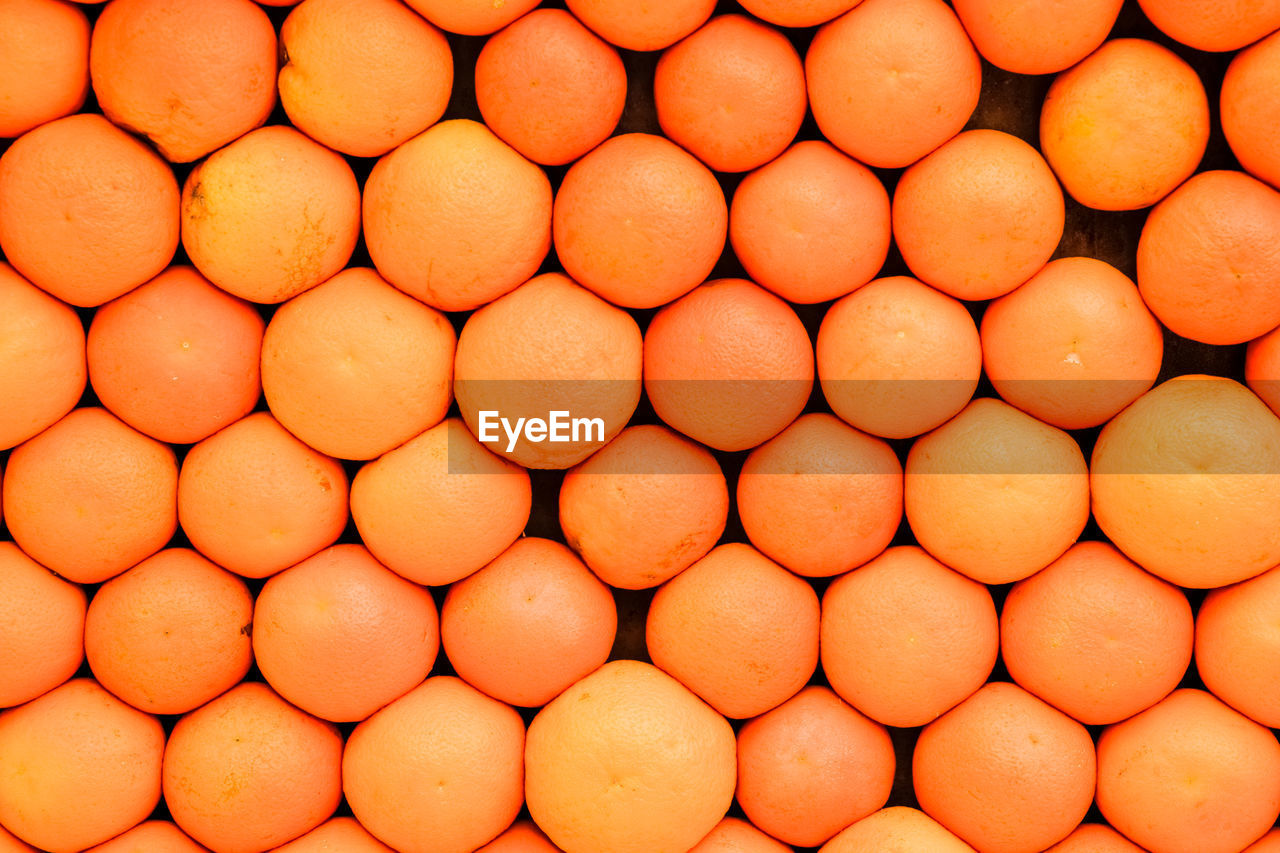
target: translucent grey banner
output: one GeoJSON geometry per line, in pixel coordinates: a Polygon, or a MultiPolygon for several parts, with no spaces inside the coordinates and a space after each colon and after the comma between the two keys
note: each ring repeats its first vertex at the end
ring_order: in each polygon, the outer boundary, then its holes
{"type": "MultiPolygon", "coordinates": [[[[752,453],[751,474],[891,474],[894,454],[907,458],[911,470],[929,474],[1082,475],[1087,461],[1097,474],[1189,475],[1228,474],[1280,476],[1280,421],[1256,396],[1256,413],[1242,422],[1238,413],[1192,405],[1163,419],[1145,419],[1126,430],[1125,442],[1113,441],[1116,428],[1097,430],[1153,386],[1150,380],[1007,380],[995,384],[999,397],[974,398],[977,382],[970,380],[649,380],[638,380],[459,380],[454,391],[471,436],[450,436],[449,471],[460,474],[474,470],[467,460],[475,445],[454,448],[457,441],[478,439],[483,447],[518,461],[521,454],[589,455],[607,445],[623,428],[664,426],[671,435],[649,436],[622,454],[593,457],[593,474],[699,474],[708,469],[697,461],[712,450],[739,450],[715,445],[725,433],[756,435],[768,446],[752,453]]],[[[1263,394],[1280,398],[1280,381],[1257,384],[1263,394]]]]}

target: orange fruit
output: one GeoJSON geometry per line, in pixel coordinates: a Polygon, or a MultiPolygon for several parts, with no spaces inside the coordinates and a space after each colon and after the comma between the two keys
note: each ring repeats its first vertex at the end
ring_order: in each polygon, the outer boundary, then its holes
{"type": "Polygon", "coordinates": [[[90,849],[87,853],[203,853],[207,849],[195,842],[174,824],[166,820],[148,820],[109,841],[90,849]]]}
{"type": "Polygon", "coordinates": [[[707,278],[722,253],[727,233],[728,209],[719,181],[700,161],[666,138],[644,133],[629,133],[609,138],[572,165],[560,184],[553,211],[553,237],[558,259],[568,275],[602,297],[627,308],[651,308],[668,303],[691,290],[707,278]]]}
{"type": "Polygon", "coordinates": [[[1280,108],[1268,94],[1280,87],[1280,35],[1274,34],[1239,52],[1230,63],[1223,78],[1220,100],[1220,113],[1222,129],[1233,153],[1246,171],[1280,189],[1280,155],[1276,152],[1280,139],[1276,131],[1280,126],[1280,108]]]}
{"type": "Polygon", "coordinates": [[[1280,325],[1280,260],[1271,249],[1280,238],[1280,192],[1241,172],[1223,170],[1197,173],[1151,210],[1142,230],[1137,251],[1137,280],[1143,299],[1162,323],[1177,335],[1210,344],[1228,345],[1248,342],[1280,325]]]}
{"type": "Polygon", "coordinates": [[[476,102],[485,123],[497,136],[533,162],[549,165],[562,165],[576,160],[610,136],[622,115],[627,89],[626,69],[616,50],[593,34],[565,10],[538,8],[488,38],[476,59],[474,83],[476,102]]]}
{"type": "Polygon", "coordinates": [[[84,330],[76,311],[37,288],[4,263],[0,263],[0,338],[5,344],[0,350],[0,397],[6,401],[0,416],[0,448],[8,449],[34,436],[63,417],[77,404],[84,390],[87,376],[84,330]]]}
{"type": "Polygon", "coordinates": [[[100,307],[94,314],[87,341],[89,377],[101,403],[135,429],[161,441],[179,444],[195,443],[253,411],[260,393],[259,362],[264,323],[255,307],[216,288],[190,266],[170,267],[151,281],[100,307]]]}
{"type": "Polygon", "coordinates": [[[230,853],[248,853],[274,847],[312,830],[332,814],[341,799],[342,738],[336,728],[296,709],[262,683],[244,682],[178,720],[170,735],[163,762],[163,796],[176,824],[196,840],[214,850],[230,853]]]}
{"type": "Polygon", "coordinates": [[[1093,823],[1082,824],[1062,841],[1050,848],[1046,853],[1142,853],[1143,849],[1132,843],[1117,831],[1103,824],[1093,823]]]}
{"type": "Polygon", "coordinates": [[[1106,724],[1120,721],[1160,701],[1179,684],[1191,660],[1194,629],[1191,608],[1181,590],[1143,571],[1110,545],[1102,542],[1080,542],[1043,570],[1013,586],[1002,608],[1000,635],[1002,657],[1010,674],[1022,687],[1085,724],[1106,724]]]}
{"type": "Polygon", "coordinates": [[[462,416],[473,434],[491,450],[528,468],[565,468],[577,464],[617,435],[629,420],[640,399],[643,339],[634,318],[560,274],[542,274],[470,315],[460,334],[454,364],[455,393],[462,416]]]}
{"type": "Polygon", "coordinates": [[[312,450],[285,430],[268,412],[255,412],[190,448],[178,479],[178,518],[193,547],[217,564],[245,577],[264,578],[296,563],[334,542],[345,527],[348,513],[348,490],[345,472],[339,463],[312,450]]]}
{"type": "Polygon", "coordinates": [[[1094,798],[1096,761],[1093,742],[1086,728],[1014,684],[992,682],[922,730],[914,751],[912,775],[915,793],[924,811],[971,845],[986,852],[1041,850],[1065,838],[1081,822],[1094,798]]]}
{"type": "Polygon", "coordinates": [[[778,26],[789,27],[808,27],[820,25],[842,14],[862,2],[862,0],[740,0],[740,5],[747,11],[759,18],[778,26]]]}
{"type": "Polygon", "coordinates": [[[397,0],[313,0],[292,10],[279,31],[284,62],[277,77],[281,103],[292,124],[315,140],[342,153],[360,157],[378,157],[434,124],[444,113],[453,85],[453,57],[447,41],[441,32],[397,0]]]}
{"type": "Polygon", "coordinates": [[[379,561],[405,578],[419,584],[439,586],[464,578],[498,556],[521,534],[529,518],[532,496],[529,472],[487,450],[471,434],[459,418],[450,418],[362,467],[352,480],[350,494],[351,515],[364,544],[379,561]]]}
{"type": "Polygon", "coordinates": [[[1133,281],[1108,263],[1088,256],[1053,259],[1020,287],[988,304],[983,314],[980,334],[984,368],[996,391],[1007,402],[1048,423],[1064,429],[1092,428],[1105,422],[1154,385],[1162,363],[1163,341],[1161,326],[1151,314],[1133,281]]]}
{"type": "Polygon", "coordinates": [[[1280,3],[1275,0],[1230,0],[1224,3],[1217,0],[1138,0],[1143,12],[1162,32],[1174,39],[1198,50],[1219,52],[1236,50],[1250,44],[1280,28],[1280,3]]]}
{"type": "Polygon", "coordinates": [[[887,731],[852,708],[826,687],[809,686],[775,709],[747,722],[738,732],[738,777],[737,800],[750,821],[765,832],[791,845],[818,847],[850,824],[883,807],[889,796],[896,768],[893,747],[887,731]]]}
{"type": "Polygon", "coordinates": [[[954,12],[940,0],[864,0],[850,11],[824,25],[817,31],[806,55],[805,66],[810,105],[819,130],[833,145],[870,166],[894,168],[910,165],[960,132],[977,105],[981,83],[980,59],[954,12]]]}
{"type": "Polygon", "coordinates": [[[747,822],[737,818],[726,817],[701,841],[687,853],[790,853],[791,848],[762,832],[747,822]]]}
{"type": "Polygon", "coordinates": [[[1058,558],[1076,540],[1088,520],[1090,509],[1089,472],[1079,446],[1071,436],[993,398],[978,398],[952,420],[912,444],[905,468],[905,514],[919,543],[936,558],[965,575],[987,584],[1006,583],[1030,576],[1058,558]]]}
{"type": "Polygon", "coordinates": [[[657,586],[680,572],[709,552],[723,533],[728,516],[729,496],[725,477],[713,455],[703,447],[659,425],[637,425],[624,429],[615,439],[566,474],[559,492],[559,519],[567,543],[599,578],[614,588],[637,589],[657,586]]]}
{"type": "Polygon", "coordinates": [[[871,171],[821,139],[797,142],[775,159],[744,177],[734,194],[729,212],[729,240],[749,277],[791,303],[821,303],[845,295],[871,280],[885,263],[891,239],[890,200],[884,186],[871,171]]]}
{"type": "Polygon", "coordinates": [[[83,632],[87,597],[80,587],[62,580],[28,557],[13,542],[0,542],[0,584],[6,592],[0,603],[0,658],[8,662],[0,672],[0,708],[15,706],[29,701],[60,685],[76,673],[84,656],[83,632]]]}
{"type": "Polygon", "coordinates": [[[78,306],[95,306],[125,293],[153,277],[169,263],[179,242],[178,188],[172,171],[150,148],[96,114],[77,114],[43,124],[14,141],[0,157],[0,249],[15,269],[34,284],[63,301],[78,306]]]}
{"type": "Polygon", "coordinates": [[[1231,379],[1189,374],[1171,379],[1146,393],[1108,423],[1097,438],[1090,464],[1093,514],[1106,537],[1137,564],[1163,579],[1183,587],[1213,588],[1248,579],[1280,563],[1280,532],[1270,521],[1280,510],[1280,421],[1255,395],[1231,379]]]}
{"type": "Polygon", "coordinates": [[[552,191],[546,174],[478,122],[460,119],[438,123],[389,152],[375,164],[363,189],[363,227],[369,253],[380,274],[393,285],[430,306],[446,311],[471,310],[512,290],[536,272],[551,244],[552,191]]]}
{"type": "Polygon", "coordinates": [[[0,120],[0,138],[20,136],[36,126],[78,111],[83,104],[89,89],[89,66],[90,24],[84,12],[77,7],[57,0],[9,0],[0,9],[0,53],[7,59],[0,73],[0,101],[5,104],[0,120]]]}
{"type": "Polygon", "coordinates": [[[379,841],[351,817],[335,817],[325,822],[311,832],[275,849],[276,853],[350,853],[393,853],[392,849],[379,841]]]}
{"type": "Polygon", "coordinates": [[[372,459],[442,421],[452,400],[452,375],[456,335],[446,316],[391,287],[370,268],[347,268],[321,284],[281,305],[267,326],[261,350],[263,392],[271,412],[290,432],[325,455],[349,459],[372,459]]]}
{"type": "Polygon", "coordinates": [[[342,763],[344,793],[356,817],[373,835],[402,853],[438,853],[471,851],[493,839],[511,824],[521,807],[524,724],[511,707],[489,698],[455,677],[435,676],[359,724],[349,737],[342,763]]]}
{"type": "Polygon", "coordinates": [[[109,120],[150,140],[167,160],[183,163],[195,161],[265,123],[275,104],[276,36],[271,21],[259,6],[247,0],[123,0],[106,4],[94,27],[90,56],[90,70],[99,105],[109,120]]]}
{"type": "Polygon", "coordinates": [[[773,160],[789,146],[802,124],[807,106],[803,65],[796,49],[782,33],[742,14],[719,15],[664,51],[656,66],[653,101],[663,133],[717,172],[743,172],[773,160]]]}
{"type": "Polygon", "coordinates": [[[0,713],[0,822],[17,837],[49,853],[72,853],[111,839],[146,819],[156,805],[161,794],[161,759],[166,743],[160,721],[117,700],[91,679],[73,679],[24,705],[0,713]]]}
{"type": "Polygon", "coordinates": [[[826,311],[818,332],[815,351],[818,375],[826,402],[837,416],[861,431],[888,438],[905,438],[925,433],[952,418],[970,401],[977,386],[983,364],[978,328],[964,305],[914,279],[902,276],[878,279],[837,301],[826,311]]]}
{"type": "Polygon", "coordinates": [[[663,49],[692,33],[708,20],[716,5],[715,0],[654,0],[639,6],[627,0],[567,0],[568,10],[604,39],[620,47],[635,51],[650,51],[663,49]]]}
{"type": "Polygon", "coordinates": [[[607,660],[614,642],[618,620],[616,608],[610,589],[595,577],[565,545],[547,539],[528,537],[519,540],[484,568],[449,587],[441,612],[441,640],[451,665],[461,678],[494,698],[512,705],[528,707],[544,705],[574,682],[593,671],[607,660]],[[537,643],[525,644],[522,638],[537,637],[537,643]]]}
{"type": "Polygon", "coordinates": [[[398,576],[377,562],[362,545],[346,544],[331,547],[270,578],[259,593],[254,606],[253,656],[266,680],[285,700],[322,719],[338,722],[360,721],[423,682],[434,664],[439,647],[439,624],[436,607],[429,591],[398,576]]]}
{"type": "Polygon", "coordinates": [[[733,799],[736,768],[734,732],[728,722],[679,683],[654,666],[635,660],[614,660],[575,683],[541,709],[529,725],[525,751],[525,794],[531,817],[555,845],[568,853],[649,853],[690,849],[709,833],[725,815],[733,799]]]}
{"type": "Polygon", "coordinates": [[[704,284],[657,313],[649,324],[644,337],[644,386],[655,412],[667,425],[715,449],[733,451],[754,447],[778,434],[799,415],[809,398],[814,374],[813,348],[805,327],[789,304],[745,279],[720,279],[704,284]]]}
{"type": "Polygon", "coordinates": [[[350,166],[336,153],[316,143],[288,126],[270,126],[251,131],[199,163],[187,177],[182,196],[182,244],[194,264],[212,283],[238,297],[260,303],[279,303],[323,282],[345,266],[354,248],[360,229],[360,192],[350,166]]]}
{"type": "Polygon", "coordinates": [[[254,603],[244,582],[188,549],[173,548],[161,551],[101,586],[89,604],[84,630],[85,653],[95,676],[106,689],[135,707],[153,714],[187,713],[231,688],[246,675],[253,661],[251,639],[254,603]]]}
{"type": "Polygon", "coordinates": [[[1273,853],[1277,850],[1280,850],[1280,829],[1273,829],[1253,844],[1246,848],[1242,853],[1273,853]]]}
{"type": "Polygon", "coordinates": [[[947,294],[963,300],[991,299],[1008,293],[1041,269],[1056,249],[1063,232],[1065,216],[1063,196],[1055,176],[1036,149],[1015,136],[995,130],[972,130],[958,135],[907,169],[896,186],[892,208],[893,234],[904,259],[916,277],[947,294]]]}
{"type": "Polygon", "coordinates": [[[1030,2],[1015,0],[952,0],[955,11],[980,54],[995,66],[1019,74],[1035,75],[1060,72],[1082,60],[1101,45],[1117,20],[1123,0],[1037,0],[1030,2]]]}
{"type": "Polygon", "coordinates": [[[0,850],[4,853],[39,853],[36,848],[32,847],[9,833],[3,826],[0,826],[0,850]]]}
{"type": "Polygon", "coordinates": [[[1205,691],[1182,688],[1146,711],[1104,730],[1097,744],[1098,767],[1097,804],[1108,822],[1143,848],[1172,852],[1214,853],[1241,850],[1270,830],[1280,813],[1280,747],[1273,732],[1234,711],[1205,691]]]}
{"type": "Polygon", "coordinates": [[[475,853],[561,853],[532,822],[527,820],[518,820],[508,829],[490,843],[478,849],[475,853]]]}
{"type": "Polygon", "coordinates": [[[901,806],[883,808],[852,824],[834,837],[821,849],[820,853],[882,853],[886,851],[900,851],[904,853],[972,853],[972,848],[927,815],[917,809],[901,806]]]}
{"type": "Polygon", "coordinates": [[[902,466],[889,444],[864,434],[826,413],[802,415],[783,431],[750,453],[739,472],[735,501],[744,530],[756,548],[799,575],[823,577],[843,573],[871,559],[889,545],[901,522],[903,509],[902,466]]]}
{"type": "Polygon", "coordinates": [[[406,0],[409,6],[441,29],[463,35],[487,35],[502,28],[536,7],[541,0],[504,0],[496,3],[492,0],[406,0]]]}
{"type": "Polygon", "coordinates": [[[647,610],[646,641],[651,660],[726,717],[740,719],[758,716],[792,697],[808,682],[818,663],[820,606],[812,587],[744,543],[728,543],[718,547],[660,587],[647,610]]]}
{"type": "Polygon", "coordinates": [[[102,408],[78,408],[12,452],[3,482],[5,521],[15,542],[32,558],[75,583],[97,583],[113,577],[162,548],[176,530],[177,463],[172,449],[133,430],[102,408]]]}
{"type": "Polygon", "coordinates": [[[820,643],[822,668],[832,688],[856,709],[882,724],[900,727],[926,725],[974,693],[990,675],[999,650],[998,619],[988,588],[947,568],[915,545],[891,548],[867,564],[834,580],[823,595],[820,643]]]}
{"type": "Polygon", "coordinates": [[[1256,577],[1238,584],[1211,591],[1198,609],[1195,628],[1195,657],[1197,669],[1206,687],[1220,699],[1261,724],[1274,728],[1280,725],[1280,711],[1271,700],[1280,684],[1280,659],[1276,653],[1280,646],[1280,634],[1275,623],[1276,602],[1280,600],[1280,570],[1272,569],[1256,577]]]}
{"type": "Polygon", "coordinates": [[[1040,116],[1040,149],[1068,193],[1083,206],[1105,210],[1129,210],[1152,206],[1194,173],[1204,152],[1209,134],[1209,108],[1204,88],[1194,69],[1170,50],[1146,39],[1112,39],[1055,79],[1048,92],[1040,116]]]}
{"type": "Polygon", "coordinates": [[[1246,349],[1245,378],[1248,387],[1274,412],[1280,414],[1280,326],[1276,329],[1251,341],[1246,349]]]}

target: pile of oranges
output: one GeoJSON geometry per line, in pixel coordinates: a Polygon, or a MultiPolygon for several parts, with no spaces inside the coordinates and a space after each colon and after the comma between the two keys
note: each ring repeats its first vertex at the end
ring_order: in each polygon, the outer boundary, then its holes
{"type": "Polygon", "coordinates": [[[539,853],[1280,852],[1280,107],[1280,0],[108,0],[0,0],[0,851],[539,853]]]}

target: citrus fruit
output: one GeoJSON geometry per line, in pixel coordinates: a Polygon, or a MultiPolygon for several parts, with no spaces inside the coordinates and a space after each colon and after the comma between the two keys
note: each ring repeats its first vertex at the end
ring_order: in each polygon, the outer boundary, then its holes
{"type": "Polygon", "coordinates": [[[347,268],[326,281],[280,305],[267,326],[261,348],[262,389],[270,410],[286,429],[315,449],[332,457],[364,460],[377,457],[442,421],[452,400],[452,377],[456,335],[446,316],[391,287],[370,268],[347,268]]]}
{"type": "Polygon", "coordinates": [[[439,648],[439,619],[430,592],[383,567],[359,544],[341,544],[325,550],[271,577],[258,594],[254,605],[253,656],[265,679],[281,696],[299,708],[325,720],[343,722],[360,721],[420,684],[432,668],[439,648]]]}
{"type": "Polygon", "coordinates": [[[886,260],[891,238],[890,199],[883,185],[872,171],[822,140],[799,141],[768,163],[745,176],[734,193],[729,213],[729,240],[749,277],[789,302],[818,303],[844,296],[874,278],[886,260]]]}
{"type": "Polygon", "coordinates": [[[1272,827],[1280,813],[1280,747],[1274,733],[1233,710],[1205,691],[1182,688],[1148,710],[1104,730],[1097,744],[1098,767],[1097,804],[1108,822],[1142,847],[1178,853],[1182,851],[1237,851],[1250,844],[1272,827]]]}
{"type": "Polygon", "coordinates": [[[470,315],[459,336],[454,365],[454,386],[459,408],[471,432],[492,451],[527,467],[563,469],[579,463],[619,433],[629,420],[640,398],[643,340],[634,318],[559,273],[541,274],[470,315]]]}
{"type": "Polygon", "coordinates": [[[1280,531],[1265,521],[1280,511],[1280,420],[1248,389],[1230,379],[1193,374],[1177,377],[1153,388],[1114,418],[1101,431],[1092,454],[1090,481],[1094,517],[1110,541],[1144,569],[1176,585],[1197,588],[1219,587],[1258,575],[1280,562],[1280,531]]]}
{"type": "Polygon", "coordinates": [[[1080,542],[1043,570],[1013,586],[1001,610],[1001,656],[1011,676],[1024,688],[1085,724],[1105,724],[1120,721],[1158,702],[1179,684],[1191,659],[1194,629],[1191,608],[1181,590],[1143,571],[1106,542],[1080,542]]]}
{"type": "Polygon", "coordinates": [[[452,54],[444,34],[397,0],[312,0],[293,9],[280,28],[281,53],[285,60],[277,75],[281,103],[292,124],[317,141],[340,152],[359,157],[378,157],[431,126],[443,115],[451,93],[454,70],[452,54]]]}
{"type": "Polygon", "coordinates": [[[512,823],[520,809],[522,789],[521,763],[525,731],[519,715],[509,706],[488,697],[454,677],[436,675],[359,724],[348,739],[342,763],[343,790],[357,820],[382,841],[402,853],[466,853],[492,840],[512,823]]]}
{"type": "Polygon", "coordinates": [[[260,303],[280,303],[324,281],[343,268],[351,256],[360,230],[360,191],[350,166],[342,157],[288,126],[275,125],[248,132],[199,163],[188,175],[182,194],[182,244],[194,265],[212,283],[235,296],[260,303]]]}
{"type": "Polygon", "coordinates": [[[1109,40],[1083,60],[1062,73],[1052,82],[1040,115],[1040,148],[1067,192],[1080,204],[1102,210],[1127,210],[1148,207],[1166,196],[1195,171],[1207,146],[1210,123],[1207,96],[1196,71],[1170,50],[1148,40],[1128,38],[1109,40]]]}
{"type": "Polygon", "coordinates": [[[719,279],[702,285],[660,311],[649,324],[644,337],[644,389],[658,416],[668,425],[695,440],[720,450],[735,451],[754,447],[775,436],[799,415],[810,395],[814,373],[813,348],[804,325],[789,304],[746,279],[719,279]]]}
{"type": "Polygon", "coordinates": [[[616,634],[617,612],[610,589],[597,579],[565,545],[546,539],[524,536],[482,569],[450,586],[441,611],[441,638],[448,659],[460,677],[492,697],[515,706],[533,707],[544,705],[571,684],[596,669],[607,660],[616,634]],[[523,638],[538,637],[536,644],[527,644],[523,638]]]}
{"type": "Polygon", "coordinates": [[[350,512],[364,544],[379,561],[413,583],[442,586],[468,576],[504,551],[523,531],[531,513],[532,493],[528,471],[485,449],[457,417],[444,421],[360,468],[351,483],[350,512]]]}
{"type": "Polygon", "coordinates": [[[878,555],[895,536],[902,518],[902,466],[888,443],[864,434],[825,412],[801,415],[783,431],[750,453],[738,474],[736,501],[739,518],[753,545],[791,571],[804,576],[833,576],[847,571],[878,555]]]}
{"type": "Polygon", "coordinates": [[[532,819],[564,853],[591,853],[605,849],[619,853],[649,853],[687,851],[708,834],[725,815],[733,799],[737,764],[733,730],[727,721],[674,679],[651,665],[632,659],[609,662],[571,686],[541,709],[530,724],[525,749],[525,796],[532,819]]]}
{"type": "Polygon", "coordinates": [[[555,199],[552,227],[556,255],[569,276],[605,299],[623,307],[650,308],[668,303],[693,289],[709,276],[725,245],[728,215],[724,194],[714,175],[701,162],[665,137],[645,133],[628,133],[608,138],[567,170],[555,199]]]}
{"type": "Polygon", "coordinates": [[[533,162],[549,165],[562,165],[576,160],[610,136],[621,117],[627,92],[626,69],[616,50],[591,32],[565,10],[544,8],[533,10],[487,39],[475,62],[475,93],[477,104],[486,124],[495,134],[533,162]]]}
{"type": "Polygon", "coordinates": [[[625,428],[615,439],[566,474],[559,493],[560,524],[566,540],[596,575],[613,587],[636,589],[656,586],[679,573],[710,550],[724,531],[729,509],[729,496],[725,477],[713,455],[707,449],[659,425],[638,425],[625,428]]]}
{"type": "Polygon", "coordinates": [[[1095,787],[1095,747],[1085,727],[1015,685],[993,681],[922,730],[913,755],[912,785],[923,810],[964,840],[983,851],[1041,850],[1067,837],[1083,819],[1093,799],[1095,787]]]}
{"type": "Polygon", "coordinates": [[[96,679],[112,693],[139,709],[154,714],[187,713],[236,685],[248,672],[253,660],[251,642],[253,603],[246,583],[187,548],[164,549],[104,584],[93,596],[86,617],[84,631],[85,654],[96,679]]]}
{"type": "Polygon", "coordinates": [[[430,306],[446,311],[472,310],[508,292],[535,274],[551,244],[552,191],[546,174],[479,122],[458,119],[437,123],[378,159],[363,187],[363,228],[369,253],[379,273],[391,284],[430,306]]]}
{"type": "Polygon", "coordinates": [[[87,341],[89,379],[102,404],[135,429],[161,441],[179,444],[195,443],[253,411],[261,392],[259,364],[264,322],[253,306],[215,287],[190,266],[169,267],[152,280],[100,307],[94,314],[87,341]]]}
{"type": "Polygon", "coordinates": [[[739,719],[755,717],[781,704],[799,691],[811,677],[818,662],[819,601],[811,586],[745,544],[726,542],[661,586],[648,607],[645,641],[653,663],[677,679],[724,716],[739,719]]]}
{"type": "Polygon", "coordinates": [[[94,91],[105,116],[118,125],[148,138],[168,161],[183,163],[195,161],[265,123],[276,102],[275,77],[277,42],[272,22],[257,4],[244,0],[125,0],[105,5],[94,27],[89,59],[94,91]]]}
{"type": "Polygon", "coordinates": [[[1021,286],[986,305],[980,331],[984,368],[995,389],[1005,401],[1047,423],[1065,429],[1089,428],[1104,423],[1154,385],[1163,359],[1162,330],[1133,281],[1110,264],[1092,257],[1066,257],[1052,260],[1021,286]]]}
{"type": "Polygon", "coordinates": [[[12,451],[3,481],[5,522],[13,539],[30,557],[75,583],[97,583],[117,575],[162,548],[176,531],[178,468],[173,449],[134,430],[101,407],[75,409],[52,426],[12,451]]]}
{"type": "Polygon", "coordinates": [[[946,567],[917,546],[896,546],[870,562],[835,579],[823,594],[820,644],[822,668],[833,690],[860,712],[885,725],[908,727],[927,724],[974,693],[991,673],[999,650],[998,620],[989,589],[946,567]]]}
{"type": "Polygon", "coordinates": [[[797,134],[806,111],[804,71],[800,57],[788,39],[779,31],[743,15],[729,14],[713,18],[690,35],[665,50],[656,67],[653,96],[658,120],[665,135],[717,172],[742,172],[761,166],[781,154],[797,134]]]}
{"type": "Polygon", "coordinates": [[[1028,577],[1058,558],[1078,537],[1088,520],[1090,509],[1089,472],[1079,446],[1071,436],[993,398],[977,398],[956,417],[911,445],[905,468],[904,502],[906,517],[919,543],[939,561],[982,583],[1006,583],[1028,577]]]}
{"type": "Polygon", "coordinates": [[[267,849],[291,840],[319,826],[337,808],[342,792],[341,768],[343,744],[338,730],[287,703],[263,683],[244,682],[178,720],[170,735],[163,761],[163,796],[176,824],[196,840],[214,850],[238,853],[267,849]]]}
{"type": "Polygon", "coordinates": [[[820,845],[852,823],[881,808],[889,797],[896,766],[892,744],[886,730],[848,705],[828,688],[809,686],[778,707],[747,722],[738,733],[738,802],[754,825],[788,844],[809,847],[820,845]]]}
{"type": "Polygon", "coordinates": [[[8,663],[0,672],[0,708],[21,705],[60,685],[75,674],[84,656],[83,636],[87,597],[82,588],[59,578],[26,555],[13,542],[0,542],[0,581],[6,593],[0,605],[0,656],[8,663]]]}
{"type": "Polygon", "coordinates": [[[0,713],[0,822],[21,839],[51,853],[72,853],[108,840],[140,823],[150,814],[161,796],[161,758],[166,738],[158,720],[119,701],[90,678],[73,679],[26,704],[0,713]]]}
{"type": "Polygon", "coordinates": [[[821,132],[831,143],[859,161],[874,167],[897,168],[911,164],[959,133],[978,104],[981,81],[980,59],[951,8],[940,0],[864,0],[843,15],[822,25],[814,37],[804,61],[811,110],[821,132]]]}
{"type": "Polygon", "coordinates": [[[888,438],[907,438],[929,431],[950,419],[969,403],[979,382],[983,357],[977,326],[964,304],[910,277],[879,278],[835,302],[824,315],[817,337],[815,352],[818,376],[826,402],[837,416],[863,432],[888,438]]]}

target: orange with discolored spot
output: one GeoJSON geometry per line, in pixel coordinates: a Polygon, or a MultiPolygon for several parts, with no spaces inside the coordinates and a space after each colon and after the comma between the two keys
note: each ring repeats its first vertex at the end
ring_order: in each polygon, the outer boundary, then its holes
{"type": "Polygon", "coordinates": [[[270,126],[247,133],[198,164],[187,177],[182,196],[182,243],[193,264],[212,283],[238,297],[260,303],[280,303],[324,281],[343,268],[355,247],[360,228],[360,193],[353,171],[343,158],[288,126],[270,126]]]}
{"type": "Polygon", "coordinates": [[[259,6],[247,0],[115,0],[104,7],[94,26],[90,55],[90,70],[99,105],[107,117],[121,127],[148,138],[168,161],[179,163],[195,161],[265,123],[276,102],[275,81],[277,42],[272,22],[259,6]]]}

